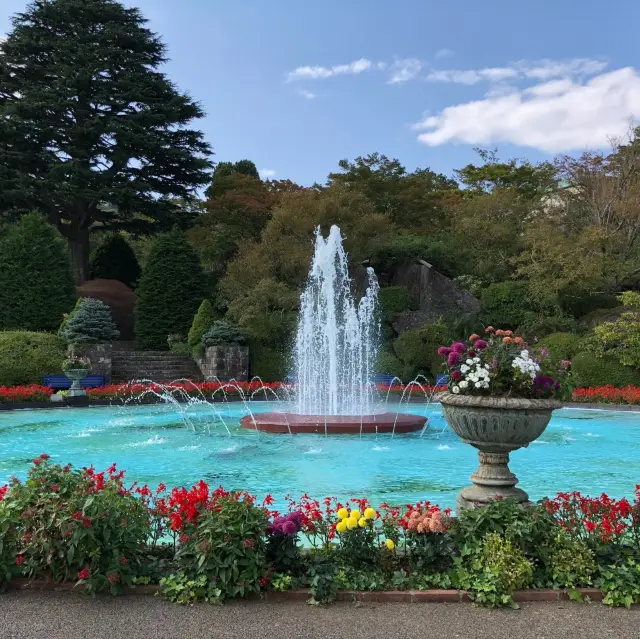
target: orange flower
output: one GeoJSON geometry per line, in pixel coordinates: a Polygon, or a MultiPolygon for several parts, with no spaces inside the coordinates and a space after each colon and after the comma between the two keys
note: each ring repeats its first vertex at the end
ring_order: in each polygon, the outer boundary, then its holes
{"type": "Polygon", "coordinates": [[[495,335],[501,337],[505,335],[506,335],[505,331],[499,329],[495,331],[495,335]]]}
{"type": "Polygon", "coordinates": [[[524,344],[524,342],[523,338],[518,336],[519,337],[515,337],[513,341],[514,341],[515,344],[522,345],[524,344]]]}
{"type": "Polygon", "coordinates": [[[480,337],[480,336],[474,333],[475,334],[470,335],[468,339],[473,342],[481,338],[480,337]]]}
{"type": "Polygon", "coordinates": [[[504,332],[505,336],[509,337],[513,337],[513,331],[509,330],[505,331],[504,332]]]}
{"type": "Polygon", "coordinates": [[[508,344],[514,343],[513,342],[513,338],[509,336],[505,336],[503,339],[503,343],[508,344]]]}

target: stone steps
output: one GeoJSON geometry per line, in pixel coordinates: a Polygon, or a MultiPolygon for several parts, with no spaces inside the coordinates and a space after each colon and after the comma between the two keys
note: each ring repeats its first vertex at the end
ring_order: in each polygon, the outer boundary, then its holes
{"type": "Polygon", "coordinates": [[[112,383],[122,383],[137,379],[148,379],[158,382],[167,382],[182,378],[201,380],[203,376],[195,361],[189,356],[172,352],[152,351],[147,352],[118,350],[113,352],[112,359],[112,383]]]}

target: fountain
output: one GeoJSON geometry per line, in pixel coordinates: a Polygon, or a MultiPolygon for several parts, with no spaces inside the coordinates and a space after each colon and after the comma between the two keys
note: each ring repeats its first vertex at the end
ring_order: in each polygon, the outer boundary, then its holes
{"type": "Polygon", "coordinates": [[[352,293],[347,260],[339,228],[332,225],[328,238],[323,238],[318,227],[316,234],[315,251],[305,289],[301,296],[300,315],[294,351],[294,374],[296,386],[295,413],[271,412],[241,419],[242,427],[276,433],[304,433],[351,434],[418,431],[424,429],[426,418],[418,415],[390,413],[376,410],[376,389],[372,382],[379,348],[380,334],[380,320],[377,306],[379,287],[373,268],[368,268],[366,292],[357,305],[352,293]]]}

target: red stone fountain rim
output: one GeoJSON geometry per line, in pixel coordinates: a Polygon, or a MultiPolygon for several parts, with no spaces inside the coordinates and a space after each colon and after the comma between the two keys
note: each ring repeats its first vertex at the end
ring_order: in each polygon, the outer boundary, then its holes
{"type": "Polygon", "coordinates": [[[310,415],[303,415],[291,413],[271,412],[258,414],[254,416],[248,415],[241,419],[242,428],[272,433],[286,433],[345,434],[405,433],[418,431],[423,429],[427,421],[426,417],[419,415],[389,412],[362,416],[310,415]]]}

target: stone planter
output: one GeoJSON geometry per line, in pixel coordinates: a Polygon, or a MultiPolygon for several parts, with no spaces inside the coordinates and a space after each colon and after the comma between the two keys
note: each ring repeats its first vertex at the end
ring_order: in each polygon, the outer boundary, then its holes
{"type": "Polygon", "coordinates": [[[86,392],[80,384],[80,381],[89,374],[89,369],[69,369],[64,371],[65,375],[72,380],[72,385],[68,392],[70,397],[74,397],[85,396],[86,392]]]}
{"type": "Polygon", "coordinates": [[[550,420],[553,411],[563,405],[555,400],[544,400],[456,395],[444,392],[439,398],[445,418],[449,426],[461,439],[479,450],[480,466],[471,477],[472,485],[464,488],[458,496],[456,504],[458,510],[470,507],[481,506],[491,500],[500,497],[513,499],[519,502],[529,501],[527,493],[516,486],[518,479],[509,469],[509,453],[522,447],[526,447],[543,433],[550,420]]]}

